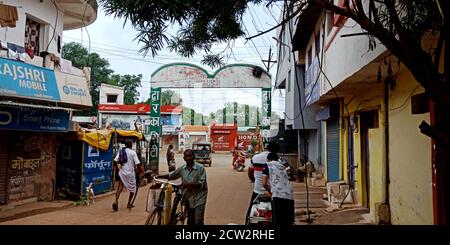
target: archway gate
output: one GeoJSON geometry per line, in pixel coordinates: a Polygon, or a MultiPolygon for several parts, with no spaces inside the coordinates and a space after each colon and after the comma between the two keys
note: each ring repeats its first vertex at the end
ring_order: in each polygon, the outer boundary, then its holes
{"type": "Polygon", "coordinates": [[[212,74],[201,67],[190,63],[174,63],[161,66],[151,76],[150,107],[151,105],[150,116],[150,135],[153,142],[150,151],[150,169],[154,171],[158,171],[159,161],[159,147],[161,139],[162,128],[161,121],[161,89],[182,88],[260,88],[262,93],[261,110],[260,122],[258,122],[261,137],[264,143],[268,142],[270,135],[271,111],[271,75],[258,66],[247,64],[233,64],[225,66],[217,70],[212,74]]]}

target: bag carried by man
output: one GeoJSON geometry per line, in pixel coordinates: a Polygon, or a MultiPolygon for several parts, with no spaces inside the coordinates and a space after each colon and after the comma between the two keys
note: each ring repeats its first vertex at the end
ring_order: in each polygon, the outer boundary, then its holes
{"type": "Polygon", "coordinates": [[[127,158],[126,149],[124,146],[123,148],[119,150],[119,158],[117,164],[117,168],[120,169],[122,168],[123,164],[125,164],[126,163],[128,159],[127,158]]]}

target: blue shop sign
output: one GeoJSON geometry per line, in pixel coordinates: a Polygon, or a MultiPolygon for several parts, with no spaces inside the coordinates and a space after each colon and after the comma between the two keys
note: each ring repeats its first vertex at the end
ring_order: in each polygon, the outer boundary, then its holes
{"type": "Polygon", "coordinates": [[[112,152],[112,146],[111,144],[107,151],[101,151],[97,148],[88,144],[89,143],[82,143],[84,144],[84,148],[83,169],[83,173],[92,172],[98,172],[107,170],[111,171],[112,169],[112,161],[113,157],[112,152]]]}
{"type": "Polygon", "coordinates": [[[112,146],[112,142],[107,151],[101,151],[97,148],[88,144],[88,143],[83,142],[82,178],[82,193],[86,195],[86,187],[91,183],[93,184],[93,188],[95,193],[110,191],[111,187],[111,179],[113,168],[112,163],[113,157],[112,146]]]}
{"type": "Polygon", "coordinates": [[[49,69],[36,66],[17,61],[0,58],[0,94],[11,96],[16,96],[34,98],[43,100],[60,101],[60,97],[57,85],[57,83],[54,71],[49,69]]]}
{"type": "Polygon", "coordinates": [[[24,130],[41,131],[67,131],[69,126],[69,112],[64,110],[45,109],[37,108],[32,108],[24,107],[20,108],[10,107],[6,107],[0,106],[0,129],[24,130]]]}

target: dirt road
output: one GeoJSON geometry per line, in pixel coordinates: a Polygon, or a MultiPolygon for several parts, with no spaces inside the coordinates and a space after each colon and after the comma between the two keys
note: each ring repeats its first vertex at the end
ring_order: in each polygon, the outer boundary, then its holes
{"type": "MultiPolygon", "coordinates": [[[[208,196],[205,217],[205,223],[213,225],[225,225],[230,223],[239,224],[243,224],[245,213],[247,209],[252,189],[252,185],[248,179],[246,172],[237,172],[231,169],[231,154],[214,154],[212,167],[206,167],[209,191],[208,196]]],[[[146,218],[145,205],[149,184],[139,190],[138,196],[135,203],[136,207],[129,211],[126,207],[128,197],[128,193],[123,192],[119,201],[119,212],[112,212],[111,205],[114,199],[114,195],[109,195],[97,200],[95,204],[87,206],[78,206],[52,212],[31,216],[2,223],[0,224],[36,224],[69,225],[73,224],[82,225],[94,224],[113,225],[117,224],[126,225],[138,225],[143,224],[146,218]]],[[[161,173],[167,172],[167,165],[161,159],[160,166],[161,173]]],[[[176,156],[177,168],[182,162],[181,155],[176,156]]]]}

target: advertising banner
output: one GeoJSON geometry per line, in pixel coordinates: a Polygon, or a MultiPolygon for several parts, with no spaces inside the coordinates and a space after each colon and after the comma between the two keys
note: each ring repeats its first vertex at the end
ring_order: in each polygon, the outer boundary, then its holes
{"type": "Polygon", "coordinates": [[[319,99],[319,80],[318,82],[320,72],[319,67],[319,62],[318,57],[316,57],[306,71],[305,76],[305,95],[306,105],[310,105],[315,102],[319,99]]]}
{"type": "Polygon", "coordinates": [[[24,107],[20,108],[0,106],[0,129],[26,130],[37,131],[59,131],[63,132],[68,130],[69,124],[69,112],[64,110],[47,109],[35,108],[24,107]]]}
{"type": "Polygon", "coordinates": [[[92,106],[92,101],[88,86],[87,85],[87,78],[84,76],[79,76],[71,74],[59,72],[55,72],[57,78],[59,94],[61,98],[61,102],[70,104],[88,106],[92,106]]]}
{"type": "Polygon", "coordinates": [[[109,191],[111,188],[111,178],[113,166],[112,163],[113,158],[112,151],[112,146],[109,147],[108,151],[102,151],[86,143],[84,143],[83,175],[82,180],[82,193],[86,195],[86,188],[91,182],[93,185],[94,193],[99,193],[109,191]]]}
{"type": "Polygon", "coordinates": [[[247,133],[239,132],[237,139],[237,145],[240,149],[247,150],[251,150],[250,147],[253,147],[252,144],[253,141],[256,142],[255,149],[253,149],[253,151],[257,151],[258,146],[257,142],[259,141],[259,135],[258,135],[254,133],[247,133]]]}
{"type": "Polygon", "coordinates": [[[263,140],[263,144],[265,145],[268,143],[270,136],[271,113],[271,89],[269,88],[262,88],[262,115],[260,125],[260,133],[263,140]]]}
{"type": "Polygon", "coordinates": [[[160,119],[161,113],[160,109],[161,99],[161,88],[153,88],[152,86],[150,96],[151,100],[150,109],[150,118],[149,122],[150,134],[151,145],[150,154],[150,168],[157,171],[159,164],[159,147],[161,135],[161,130],[160,119]]]}
{"type": "Polygon", "coordinates": [[[60,101],[60,95],[58,91],[58,88],[54,71],[46,68],[40,67],[17,61],[0,58],[0,95],[11,96],[24,97],[42,100],[55,101],[60,101]]]}

